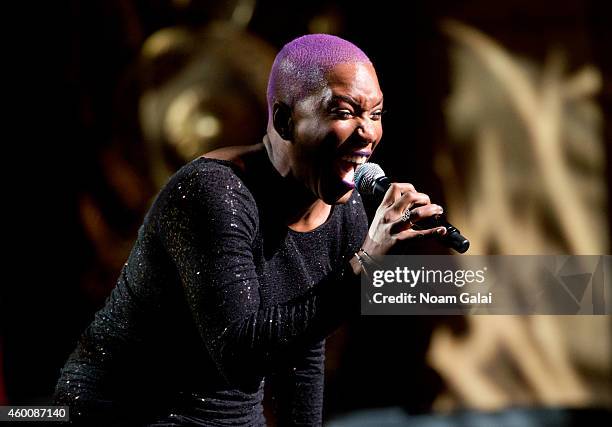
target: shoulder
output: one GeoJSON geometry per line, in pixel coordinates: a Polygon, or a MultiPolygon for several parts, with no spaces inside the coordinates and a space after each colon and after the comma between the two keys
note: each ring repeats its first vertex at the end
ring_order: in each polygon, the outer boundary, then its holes
{"type": "Polygon", "coordinates": [[[257,205],[252,194],[241,178],[239,169],[232,162],[201,157],[191,161],[179,169],[169,180],[159,193],[150,212],[154,216],[159,216],[169,211],[182,212],[194,216],[210,218],[227,218],[237,216],[249,223],[249,228],[255,228],[258,221],[257,205]]]}
{"type": "Polygon", "coordinates": [[[264,149],[263,144],[254,144],[256,145],[224,147],[210,152],[193,160],[181,168],[168,183],[169,188],[187,185],[191,187],[197,187],[208,194],[220,193],[224,194],[236,192],[246,197],[251,196],[243,180],[246,175],[246,166],[250,158],[264,149]]]}
{"type": "Polygon", "coordinates": [[[200,157],[189,162],[176,172],[170,179],[164,188],[165,192],[171,193],[173,197],[178,197],[178,199],[187,199],[195,197],[199,200],[202,196],[206,200],[210,199],[227,197],[231,195],[236,196],[240,196],[247,201],[252,201],[252,196],[248,188],[243,181],[240,170],[235,164],[230,161],[200,157]]]}
{"type": "Polygon", "coordinates": [[[256,153],[260,152],[265,149],[262,143],[257,144],[242,146],[233,146],[223,147],[209,152],[201,157],[204,158],[225,161],[230,162],[244,172],[246,165],[246,159],[256,153]]]}

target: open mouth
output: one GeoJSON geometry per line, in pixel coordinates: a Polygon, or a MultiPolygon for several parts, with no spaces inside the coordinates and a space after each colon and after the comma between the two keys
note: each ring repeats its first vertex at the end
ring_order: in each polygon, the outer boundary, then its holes
{"type": "Polygon", "coordinates": [[[366,162],[370,154],[369,152],[362,151],[360,152],[355,152],[343,155],[336,162],[338,173],[344,185],[350,189],[355,188],[354,177],[356,168],[366,162]]]}

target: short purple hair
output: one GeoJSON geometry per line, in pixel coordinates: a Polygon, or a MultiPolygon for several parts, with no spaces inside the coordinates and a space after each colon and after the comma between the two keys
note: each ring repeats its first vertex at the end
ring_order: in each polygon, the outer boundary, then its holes
{"type": "Polygon", "coordinates": [[[336,65],[343,63],[367,63],[371,62],[365,53],[359,48],[350,42],[336,36],[325,34],[310,34],[295,39],[285,45],[277,55],[271,69],[268,83],[267,96],[269,118],[271,122],[273,105],[276,101],[280,101],[292,107],[296,101],[323,87],[325,83],[325,74],[336,65]]]}

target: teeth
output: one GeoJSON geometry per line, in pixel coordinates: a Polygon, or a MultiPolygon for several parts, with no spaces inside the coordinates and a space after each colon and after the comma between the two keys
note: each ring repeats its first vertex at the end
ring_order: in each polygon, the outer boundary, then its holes
{"type": "Polygon", "coordinates": [[[365,156],[355,155],[346,155],[341,157],[342,160],[360,165],[365,163],[366,159],[366,157],[365,156]]]}

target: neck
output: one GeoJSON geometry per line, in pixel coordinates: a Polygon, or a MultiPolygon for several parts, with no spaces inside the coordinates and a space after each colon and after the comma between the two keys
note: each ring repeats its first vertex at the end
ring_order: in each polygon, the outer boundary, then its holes
{"type": "Polygon", "coordinates": [[[331,206],[318,199],[316,199],[313,203],[308,206],[303,207],[296,213],[295,220],[289,220],[287,226],[295,231],[302,232],[307,232],[313,230],[323,224],[329,216],[331,211],[331,206]]]}
{"type": "Polygon", "coordinates": [[[290,171],[290,162],[287,144],[289,144],[289,142],[283,140],[276,135],[271,135],[270,136],[270,131],[263,136],[263,143],[271,163],[279,174],[283,177],[287,177],[290,171]]]}
{"type": "Polygon", "coordinates": [[[331,211],[331,206],[319,199],[301,183],[292,176],[290,169],[290,163],[287,149],[278,149],[279,145],[288,143],[282,140],[273,142],[267,133],[263,138],[263,143],[271,163],[282,178],[281,190],[282,199],[281,210],[283,218],[287,226],[295,231],[304,232],[310,231],[318,227],[326,221],[331,211]]]}

